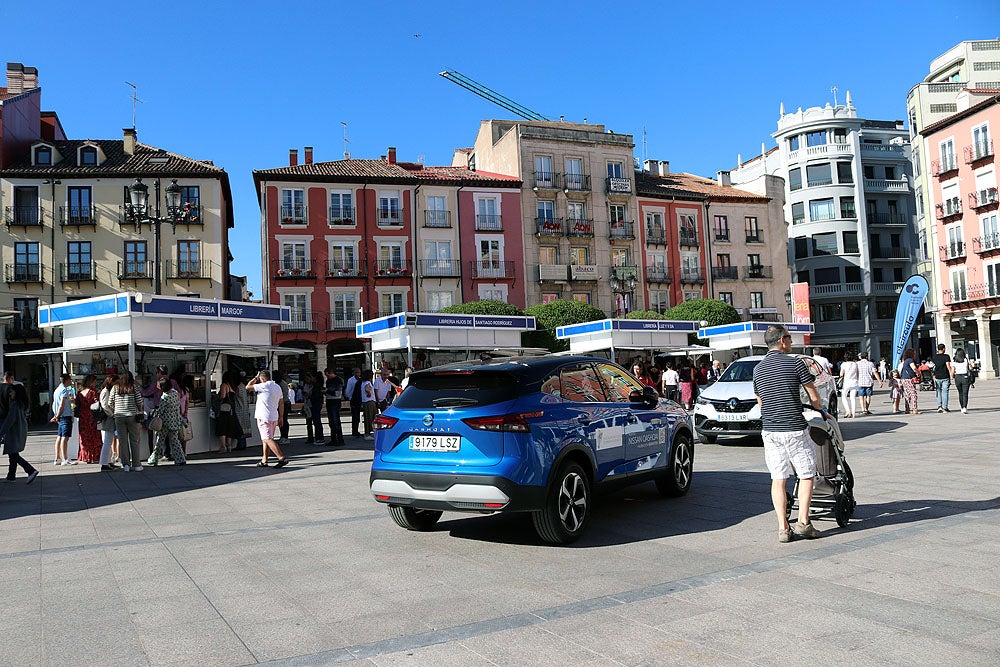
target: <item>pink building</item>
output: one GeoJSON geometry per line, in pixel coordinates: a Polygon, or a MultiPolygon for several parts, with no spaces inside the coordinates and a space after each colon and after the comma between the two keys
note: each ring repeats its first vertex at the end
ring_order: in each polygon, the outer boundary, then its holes
{"type": "Polygon", "coordinates": [[[937,339],[951,351],[960,346],[981,362],[983,376],[992,377],[997,367],[997,346],[1000,341],[1000,228],[998,220],[997,162],[991,135],[1000,125],[1000,90],[963,92],[959,97],[959,112],[922,130],[931,162],[931,185],[927,194],[935,214],[936,273],[940,307],[935,314],[937,339]]]}

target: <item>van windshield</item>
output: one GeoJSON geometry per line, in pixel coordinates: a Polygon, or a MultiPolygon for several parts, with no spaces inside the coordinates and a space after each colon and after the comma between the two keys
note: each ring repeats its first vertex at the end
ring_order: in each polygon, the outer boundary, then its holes
{"type": "Polygon", "coordinates": [[[757,360],[752,361],[737,361],[732,363],[726,370],[720,378],[718,382],[744,382],[753,380],[753,371],[760,362],[757,360]]]}
{"type": "Polygon", "coordinates": [[[464,408],[489,405],[512,400],[517,397],[517,382],[515,377],[509,373],[485,371],[444,371],[413,374],[406,388],[393,403],[394,406],[405,409],[433,409],[464,408]]]}

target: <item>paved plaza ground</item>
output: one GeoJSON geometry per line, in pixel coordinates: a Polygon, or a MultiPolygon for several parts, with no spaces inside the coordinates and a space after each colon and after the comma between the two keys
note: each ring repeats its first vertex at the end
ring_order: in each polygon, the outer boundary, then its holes
{"type": "Polygon", "coordinates": [[[972,391],[970,414],[933,412],[933,393],[920,392],[922,415],[890,415],[886,392],[876,394],[874,416],[842,421],[859,504],[855,521],[843,530],[826,514],[814,519],[824,538],[778,545],[761,447],[746,440],[697,447],[692,491],[683,499],[662,500],[651,483],[599,498],[588,534],[572,547],[544,546],[535,538],[529,517],[446,514],[433,533],[412,533],[398,528],[367,491],[371,443],[350,438],[346,449],[306,446],[301,422],[293,425],[292,465],[280,470],[255,468],[256,455],[209,455],[136,473],[101,473],[96,465],[51,466],[51,432],[32,434],[26,456],[43,471],[34,484],[0,482],[0,665],[504,665],[1000,665],[1000,381],[982,381],[972,391]]]}

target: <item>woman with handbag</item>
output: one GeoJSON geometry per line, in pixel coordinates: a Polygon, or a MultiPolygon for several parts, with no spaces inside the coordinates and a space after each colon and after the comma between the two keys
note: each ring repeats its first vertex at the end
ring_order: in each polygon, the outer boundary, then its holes
{"type": "Polygon", "coordinates": [[[79,420],[79,435],[80,445],[78,460],[82,463],[99,463],[102,447],[102,438],[94,414],[94,406],[99,404],[99,397],[96,389],[97,379],[95,375],[89,373],[83,380],[83,386],[77,395],[77,401],[79,420]]]}
{"type": "Polygon", "coordinates": [[[903,389],[903,397],[905,401],[907,413],[916,414],[920,414],[918,407],[918,402],[917,385],[920,381],[920,375],[916,362],[915,364],[916,353],[914,349],[909,349],[904,352],[900,373],[903,389]]]}
{"type": "Polygon", "coordinates": [[[117,468],[118,457],[116,428],[112,406],[110,400],[110,393],[119,378],[116,374],[110,374],[105,379],[100,390],[97,405],[93,407],[95,422],[103,435],[103,440],[100,455],[101,471],[110,471],[117,468]]]}
{"type": "Polygon", "coordinates": [[[156,414],[160,421],[160,428],[154,432],[155,447],[147,461],[147,465],[156,466],[161,456],[167,451],[177,466],[187,463],[181,443],[181,439],[184,425],[181,415],[180,401],[181,397],[180,393],[173,390],[170,378],[163,377],[158,382],[158,389],[161,393],[159,405],[156,409],[156,414]]]}
{"type": "Polygon", "coordinates": [[[122,445],[120,449],[124,472],[142,471],[140,448],[143,416],[140,389],[136,384],[133,374],[125,370],[110,391],[109,400],[112,410],[116,429],[122,445]]]}
{"type": "Polygon", "coordinates": [[[0,425],[0,430],[3,452],[8,455],[9,463],[6,481],[15,481],[17,467],[20,466],[27,474],[27,484],[33,482],[39,471],[24,459],[21,454],[25,447],[28,433],[28,425],[27,416],[29,409],[29,401],[26,389],[23,384],[10,385],[3,384],[4,390],[9,392],[7,403],[8,407],[6,417],[0,425]]]}
{"type": "Polygon", "coordinates": [[[243,434],[242,428],[236,415],[236,391],[233,384],[233,372],[229,371],[223,375],[222,382],[218,392],[219,404],[219,409],[216,415],[215,425],[216,433],[220,443],[219,452],[231,452],[243,434]]]}

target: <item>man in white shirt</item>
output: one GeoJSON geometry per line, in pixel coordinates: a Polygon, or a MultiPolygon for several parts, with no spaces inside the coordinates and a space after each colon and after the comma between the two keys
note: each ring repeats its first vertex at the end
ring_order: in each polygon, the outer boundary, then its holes
{"type": "Polygon", "coordinates": [[[879,383],[880,388],[884,387],[883,379],[875,365],[869,360],[866,353],[863,352],[858,354],[859,359],[857,363],[858,367],[858,395],[861,400],[863,414],[867,415],[871,415],[870,408],[873,392],[873,387],[876,379],[879,383]]]}
{"type": "Polygon", "coordinates": [[[268,467],[269,452],[273,452],[278,459],[275,467],[280,468],[286,466],[288,462],[274,438],[275,433],[282,420],[286,400],[279,385],[271,380],[271,373],[266,370],[262,370],[247,383],[246,390],[257,392],[257,399],[255,405],[255,414],[262,442],[262,459],[256,467],[268,467]]]}
{"type": "Polygon", "coordinates": [[[391,382],[389,369],[385,366],[382,366],[379,377],[374,380],[373,385],[378,409],[381,414],[388,406],[391,402],[395,392],[395,385],[391,382]]]}
{"type": "Polygon", "coordinates": [[[826,369],[828,373],[833,374],[833,367],[829,360],[825,356],[821,356],[819,348],[812,347],[810,356],[818,362],[822,367],[826,369]]]}

